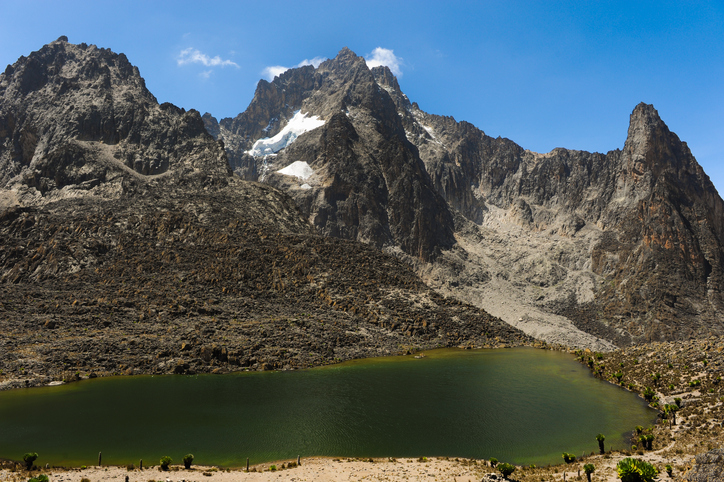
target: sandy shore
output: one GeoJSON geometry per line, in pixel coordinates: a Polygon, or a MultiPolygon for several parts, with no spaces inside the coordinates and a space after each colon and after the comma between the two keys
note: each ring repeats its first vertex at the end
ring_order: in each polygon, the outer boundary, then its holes
{"type": "MultiPolygon", "coordinates": [[[[282,481],[303,482],[354,482],[361,481],[376,482],[431,482],[435,481],[470,482],[485,480],[488,473],[500,474],[483,460],[433,458],[423,461],[416,459],[376,459],[372,462],[356,459],[309,458],[302,460],[301,466],[281,469],[288,462],[276,462],[277,471],[270,471],[271,463],[256,466],[248,473],[243,470],[193,466],[190,471],[174,465],[169,471],[163,472],[156,467],[130,471],[123,467],[91,467],[84,469],[50,469],[32,474],[45,473],[51,482],[80,482],[83,478],[95,482],[103,481],[132,482],[276,482],[282,481]]],[[[581,481],[586,479],[582,469],[583,461],[568,466],[562,465],[535,469],[518,467],[510,479],[514,481],[581,481]]],[[[618,482],[615,466],[625,455],[617,453],[586,458],[585,463],[593,463],[597,468],[591,480],[603,482],[618,482]]],[[[682,476],[684,467],[693,464],[692,456],[670,456],[667,448],[650,452],[636,458],[645,459],[662,469],[665,462],[679,467],[675,475],[682,476]]],[[[0,481],[17,482],[26,482],[30,476],[25,472],[13,472],[3,469],[0,473],[0,481]]],[[[672,479],[662,472],[658,480],[664,482],[672,479]]]]}

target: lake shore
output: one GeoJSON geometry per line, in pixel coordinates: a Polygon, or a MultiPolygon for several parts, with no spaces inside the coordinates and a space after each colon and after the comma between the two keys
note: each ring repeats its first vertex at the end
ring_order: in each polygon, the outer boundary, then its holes
{"type": "MultiPolygon", "coordinates": [[[[487,474],[495,474],[500,480],[500,473],[485,460],[446,458],[431,458],[424,460],[411,458],[389,459],[368,459],[316,457],[302,460],[300,466],[285,468],[291,461],[282,461],[252,466],[249,472],[241,469],[225,469],[214,467],[193,466],[189,471],[180,466],[171,466],[169,471],[162,471],[157,467],[150,467],[143,470],[115,466],[68,469],[52,468],[32,473],[45,473],[51,482],[80,482],[83,478],[93,482],[106,481],[131,482],[147,482],[151,481],[170,482],[266,482],[285,481],[308,482],[377,481],[381,482],[426,481],[441,481],[470,482],[488,480],[487,474]],[[273,465],[277,470],[270,470],[273,465]]],[[[629,455],[617,451],[605,455],[597,455],[567,466],[561,465],[550,467],[528,468],[518,467],[509,479],[520,482],[547,481],[559,481],[568,480],[584,480],[583,463],[593,463],[596,468],[592,481],[614,482],[618,480],[615,469],[617,462],[629,455]]],[[[646,453],[641,458],[662,468],[665,463],[677,465],[675,476],[681,476],[693,463],[693,457],[688,455],[667,456],[666,449],[646,453]]],[[[4,468],[0,473],[0,480],[11,482],[26,482],[31,475],[24,471],[13,472],[4,468]]],[[[663,473],[660,481],[673,480],[663,473]]]]}

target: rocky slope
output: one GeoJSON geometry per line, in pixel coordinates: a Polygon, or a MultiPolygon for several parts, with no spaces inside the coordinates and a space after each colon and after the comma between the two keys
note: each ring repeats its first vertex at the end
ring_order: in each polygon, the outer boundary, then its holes
{"type": "Polygon", "coordinates": [[[157,103],[125,57],[94,46],[74,45],[62,38],[21,59],[0,76],[0,180],[0,344],[0,386],[5,388],[107,374],[222,372],[243,369],[294,369],[359,357],[401,353],[441,346],[496,346],[533,342],[529,337],[479,309],[431,291],[403,262],[369,245],[318,235],[302,215],[291,198],[271,186],[233,178],[222,146],[205,131],[200,114],[157,103]]]}
{"type": "Polygon", "coordinates": [[[209,113],[204,117],[207,130],[223,141],[235,172],[245,178],[261,180],[286,190],[321,234],[365,241],[395,251],[412,264],[431,287],[483,308],[536,337],[573,346],[601,349],[647,340],[680,339],[724,332],[722,313],[722,252],[724,203],[686,145],[667,128],[652,105],[641,104],[634,108],[625,147],[605,154],[557,149],[544,155],[528,151],[507,139],[490,137],[470,123],[426,113],[403,94],[397,81],[387,67],[367,68],[362,59],[345,49],[317,69],[310,66],[289,70],[269,83],[262,80],[248,109],[234,119],[215,120],[209,113]],[[297,112],[316,117],[323,126],[300,132],[298,137],[262,153],[258,146],[268,146],[295,125],[297,112]],[[391,190],[389,182],[401,177],[412,180],[413,189],[391,190]],[[394,227],[397,218],[417,228],[404,230],[394,227]],[[423,224],[420,220],[432,216],[435,221],[423,224]],[[394,152],[404,153],[402,165],[394,152]],[[454,240],[446,234],[454,227],[454,240]],[[437,226],[435,233],[422,228],[437,226]]]}

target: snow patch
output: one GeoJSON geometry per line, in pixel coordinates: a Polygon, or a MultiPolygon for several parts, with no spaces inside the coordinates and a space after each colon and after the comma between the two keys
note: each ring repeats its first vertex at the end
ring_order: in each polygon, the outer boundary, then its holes
{"type": "Polygon", "coordinates": [[[299,135],[317,128],[325,124],[325,121],[316,116],[307,117],[307,114],[302,114],[299,109],[278,134],[270,138],[265,138],[257,140],[249,151],[245,152],[255,157],[260,157],[278,152],[292,143],[299,135]]]}
{"type": "MultiPolygon", "coordinates": [[[[293,176],[303,180],[306,180],[314,174],[313,170],[306,162],[302,161],[296,161],[284,168],[277,171],[279,173],[284,175],[293,176]]],[[[303,189],[307,189],[305,188],[302,186],[303,189]]]]}
{"type": "Polygon", "coordinates": [[[306,190],[312,189],[312,188],[309,184],[305,183],[300,186],[301,189],[306,190]]]}

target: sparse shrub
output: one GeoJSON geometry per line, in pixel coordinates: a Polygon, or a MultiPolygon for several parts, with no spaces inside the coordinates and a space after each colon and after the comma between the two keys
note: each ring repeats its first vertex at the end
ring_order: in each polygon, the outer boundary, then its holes
{"type": "Polygon", "coordinates": [[[31,470],[34,462],[38,458],[38,454],[36,453],[25,453],[23,456],[23,460],[25,464],[27,470],[31,470]]]}
{"type": "Polygon", "coordinates": [[[601,433],[600,433],[596,435],[596,439],[599,445],[600,454],[604,454],[605,453],[604,446],[605,436],[601,433]]]}
{"type": "Polygon", "coordinates": [[[503,477],[507,479],[509,475],[510,475],[515,471],[515,467],[511,464],[503,462],[497,465],[497,468],[503,476],[503,477]]]}
{"type": "Polygon", "coordinates": [[[491,467],[496,467],[496,466],[498,463],[498,459],[493,457],[494,458],[490,458],[490,461],[491,467]]]}
{"type": "Polygon", "coordinates": [[[165,456],[160,459],[160,466],[162,470],[167,471],[169,470],[169,466],[172,462],[172,458],[168,456],[165,456]]]}
{"type": "Polygon", "coordinates": [[[49,480],[48,476],[44,474],[41,474],[36,477],[34,477],[28,480],[28,482],[49,482],[49,480]]]}
{"type": "Polygon", "coordinates": [[[134,464],[128,464],[126,468],[128,472],[129,471],[133,471],[135,468],[134,464]]]}
{"type": "Polygon", "coordinates": [[[276,471],[277,469],[276,465],[271,465],[269,468],[270,471],[276,471]]]}
{"type": "Polygon", "coordinates": [[[573,454],[564,452],[562,453],[562,457],[565,463],[568,464],[575,462],[576,458],[577,457],[573,454]]]}
{"type": "Polygon", "coordinates": [[[190,469],[193,461],[194,459],[194,455],[192,454],[188,454],[183,457],[183,462],[185,469],[190,469]]]}
{"type": "Polygon", "coordinates": [[[80,482],[91,482],[89,478],[82,478],[80,482]]]}
{"type": "Polygon", "coordinates": [[[677,397],[673,399],[675,403],[679,408],[681,407],[682,399],[678,397],[677,397]]]}
{"type": "Polygon", "coordinates": [[[691,387],[695,387],[700,386],[701,382],[702,381],[698,380],[694,379],[689,382],[689,386],[691,387]]]}
{"type": "Polygon", "coordinates": [[[595,471],[595,467],[594,465],[589,463],[590,464],[585,464],[583,468],[588,480],[588,482],[591,482],[591,474],[595,471]]]}
{"type": "Polygon", "coordinates": [[[673,469],[671,465],[670,464],[666,464],[668,465],[665,465],[665,470],[667,473],[669,477],[673,477],[673,469]]]}
{"type": "Polygon", "coordinates": [[[652,450],[652,445],[653,441],[655,438],[653,434],[643,434],[639,436],[639,440],[641,443],[643,448],[645,449],[652,450]]]}
{"type": "Polygon", "coordinates": [[[617,465],[617,469],[618,477],[624,482],[654,482],[658,473],[657,469],[651,464],[642,460],[633,458],[624,458],[617,465]]]}

